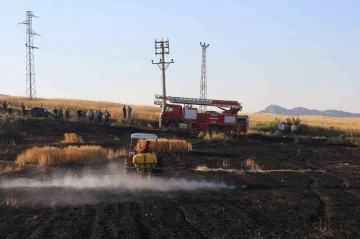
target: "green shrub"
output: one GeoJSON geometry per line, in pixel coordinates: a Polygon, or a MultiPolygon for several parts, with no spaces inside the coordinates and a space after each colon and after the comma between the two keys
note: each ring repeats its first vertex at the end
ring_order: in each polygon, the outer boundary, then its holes
{"type": "Polygon", "coordinates": [[[258,124],[255,126],[255,130],[256,129],[263,132],[269,132],[273,133],[277,131],[278,127],[278,122],[265,122],[267,123],[258,124]]]}

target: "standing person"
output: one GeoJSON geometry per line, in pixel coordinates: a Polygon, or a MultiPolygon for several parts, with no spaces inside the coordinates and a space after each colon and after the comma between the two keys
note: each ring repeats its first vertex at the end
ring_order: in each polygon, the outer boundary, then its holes
{"type": "Polygon", "coordinates": [[[281,128],[282,132],[282,136],[285,137],[285,135],[284,134],[286,125],[283,123],[282,122],[281,128]]]}
{"type": "Polygon", "coordinates": [[[284,136],[283,127],[283,125],[281,121],[280,121],[278,125],[278,132],[280,136],[284,136]]]}
{"type": "Polygon", "coordinates": [[[3,109],[4,113],[5,114],[6,114],[7,104],[5,100],[2,104],[3,109]]]}
{"type": "Polygon", "coordinates": [[[297,127],[293,121],[292,127],[291,125],[292,137],[295,138],[297,134],[297,127]]]}
{"type": "Polygon", "coordinates": [[[105,109],[104,120],[104,125],[109,125],[109,120],[111,116],[109,112],[106,110],[105,109]]]}
{"type": "Polygon", "coordinates": [[[10,116],[11,114],[12,106],[9,100],[8,103],[6,107],[7,107],[8,113],[10,116]]]}
{"type": "Polygon", "coordinates": [[[59,118],[62,119],[63,119],[63,111],[62,106],[61,106],[58,112],[59,118]]]}
{"type": "Polygon", "coordinates": [[[89,112],[88,110],[87,115],[89,120],[89,124],[91,124],[93,120],[93,113],[92,109],[89,109],[89,112]]]}
{"type": "Polygon", "coordinates": [[[97,126],[98,122],[98,112],[96,109],[93,113],[93,118],[94,124],[96,124],[97,126]]]}
{"type": "Polygon", "coordinates": [[[98,114],[98,122],[101,126],[102,124],[102,120],[103,114],[99,109],[98,114]]]}
{"type": "Polygon", "coordinates": [[[69,120],[70,111],[69,111],[68,107],[66,107],[65,114],[66,119],[69,120]]]}
{"type": "Polygon", "coordinates": [[[55,106],[53,111],[56,119],[57,117],[58,119],[58,110],[55,106]]]}
{"type": "Polygon", "coordinates": [[[23,117],[25,117],[25,109],[26,107],[22,101],[21,105],[23,117]]]}
{"type": "Polygon", "coordinates": [[[79,123],[81,121],[82,113],[82,109],[78,108],[77,114],[78,118],[79,123]]]}
{"type": "Polygon", "coordinates": [[[123,109],[123,118],[126,119],[126,115],[127,109],[126,111],[126,107],[124,104],[123,109]]]}
{"type": "Polygon", "coordinates": [[[130,121],[131,117],[132,109],[129,105],[127,109],[128,118],[130,121]]]}

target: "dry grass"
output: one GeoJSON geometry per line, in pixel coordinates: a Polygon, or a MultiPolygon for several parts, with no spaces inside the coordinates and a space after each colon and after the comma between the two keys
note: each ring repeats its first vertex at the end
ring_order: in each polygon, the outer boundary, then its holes
{"type": "Polygon", "coordinates": [[[116,154],[118,156],[128,156],[128,148],[124,147],[123,147],[117,151],[116,154]]]}
{"type": "Polygon", "coordinates": [[[249,158],[245,160],[244,165],[250,170],[248,171],[256,172],[260,172],[262,171],[260,167],[253,159],[249,158]]]}
{"type": "Polygon", "coordinates": [[[16,165],[11,162],[1,162],[0,165],[0,174],[13,171],[17,169],[16,165]]]}
{"type": "Polygon", "coordinates": [[[243,172],[243,170],[242,169],[238,170],[240,169],[232,169],[216,168],[209,168],[206,166],[197,166],[195,169],[195,171],[206,172],[225,172],[237,174],[242,174],[243,172]]]}
{"type": "MultiPolygon", "coordinates": [[[[360,122],[359,118],[338,118],[334,117],[312,116],[300,116],[301,124],[306,124],[310,126],[318,127],[322,127],[331,130],[339,130],[349,132],[360,132],[360,122]]],[[[273,122],[276,118],[282,120],[284,123],[286,120],[290,116],[286,116],[267,114],[250,114],[249,116],[250,124],[250,128],[257,124],[261,124],[269,122],[273,122]]]]}
{"type": "MultiPolygon", "coordinates": [[[[182,153],[184,153],[192,150],[192,144],[186,141],[187,140],[167,139],[158,139],[158,146],[160,151],[163,152],[182,153]]],[[[138,140],[137,145],[136,143],[135,149],[138,150],[140,149],[141,145],[145,144],[146,140],[138,140]]],[[[149,140],[152,145],[155,145],[156,141],[154,140],[149,140]]]]}
{"type": "Polygon", "coordinates": [[[64,139],[60,142],[63,143],[84,143],[82,136],[80,136],[74,133],[65,133],[64,135],[64,139]]]}
{"type": "Polygon", "coordinates": [[[350,144],[360,146],[360,139],[358,138],[350,138],[334,137],[329,137],[331,138],[327,138],[327,144],[350,144]]]}
{"type": "Polygon", "coordinates": [[[16,144],[14,140],[13,139],[9,139],[7,140],[0,140],[0,146],[16,146],[16,144]]]}
{"type": "MultiPolygon", "coordinates": [[[[56,105],[57,108],[64,107],[62,108],[68,107],[70,111],[70,117],[74,117],[79,107],[87,111],[87,110],[91,109],[96,110],[101,110],[103,113],[106,108],[110,113],[112,118],[119,119],[123,118],[123,114],[122,110],[123,104],[119,103],[102,101],[85,100],[73,99],[53,99],[39,98],[35,100],[31,100],[27,98],[23,97],[12,97],[0,96],[0,102],[3,102],[4,100],[12,102],[13,108],[19,108],[20,110],[21,102],[25,103],[27,110],[35,106],[39,106],[41,104],[51,110],[53,110],[56,105]]],[[[160,106],[153,106],[151,101],[148,106],[136,105],[129,105],[133,108],[132,115],[132,119],[158,120],[160,110],[160,106]]]]}
{"type": "Polygon", "coordinates": [[[7,206],[11,206],[13,207],[17,205],[17,200],[13,195],[9,195],[5,197],[6,204],[7,206]]]}
{"type": "Polygon", "coordinates": [[[259,172],[263,172],[263,171],[260,167],[253,159],[249,158],[245,160],[240,164],[236,164],[236,163],[232,166],[231,165],[232,163],[228,160],[222,160],[222,165],[217,167],[218,168],[208,168],[208,167],[204,165],[198,166],[194,169],[197,171],[208,172],[225,172],[237,174],[242,174],[245,172],[253,172],[257,173],[259,172]],[[234,168],[229,168],[232,167],[233,167],[234,168]]]}
{"type": "Polygon", "coordinates": [[[115,152],[111,149],[107,149],[97,146],[82,146],[78,147],[74,146],[70,146],[65,148],[60,148],[47,146],[45,147],[34,147],[25,151],[19,155],[16,160],[16,164],[20,166],[27,164],[36,164],[42,167],[49,166],[53,166],[62,164],[67,163],[87,163],[105,161],[113,159],[117,157],[121,156],[121,152],[115,152]]]}

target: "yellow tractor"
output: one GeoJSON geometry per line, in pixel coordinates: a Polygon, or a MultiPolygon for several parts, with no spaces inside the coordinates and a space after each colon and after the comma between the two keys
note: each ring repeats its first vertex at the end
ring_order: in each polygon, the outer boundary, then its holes
{"type": "Polygon", "coordinates": [[[158,139],[157,135],[153,134],[137,133],[133,133],[131,136],[131,141],[129,147],[128,155],[125,159],[124,166],[124,173],[126,174],[133,173],[137,172],[139,176],[144,176],[147,174],[151,178],[153,173],[162,173],[162,158],[159,151],[158,143],[158,139]],[[155,140],[155,144],[150,144],[150,141],[146,142],[151,145],[147,145],[147,152],[141,152],[141,147],[145,145],[140,145],[140,149],[139,152],[135,149],[134,142],[136,140],[155,140]]]}

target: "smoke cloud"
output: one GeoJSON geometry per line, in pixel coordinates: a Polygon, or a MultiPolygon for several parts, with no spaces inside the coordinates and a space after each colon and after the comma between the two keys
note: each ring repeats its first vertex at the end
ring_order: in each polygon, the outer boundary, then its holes
{"type": "Polygon", "coordinates": [[[213,182],[202,180],[191,180],[184,178],[169,178],[171,179],[158,178],[155,176],[151,178],[126,175],[106,174],[101,175],[85,174],[83,176],[69,175],[55,175],[44,180],[37,180],[21,178],[15,179],[5,180],[0,183],[0,188],[25,188],[39,188],[54,187],[78,189],[119,189],[132,191],[135,190],[160,191],[164,192],[169,191],[173,191],[184,190],[189,191],[205,189],[209,190],[222,189],[233,189],[234,185],[230,185],[220,182],[213,182]]]}
{"type": "Polygon", "coordinates": [[[170,192],[190,192],[204,190],[230,190],[235,188],[235,186],[221,182],[216,182],[205,180],[200,180],[185,178],[169,178],[159,177],[155,175],[151,178],[144,177],[140,177],[136,175],[123,175],[119,169],[122,165],[114,164],[110,164],[106,167],[98,170],[85,170],[81,172],[68,171],[64,171],[48,175],[37,175],[39,179],[17,178],[4,178],[0,179],[0,198],[11,197],[16,198],[18,204],[39,204],[51,205],[56,204],[75,205],[88,204],[104,202],[109,203],[118,203],[119,201],[140,199],[146,197],[148,201],[151,198],[168,197],[170,192]]]}

